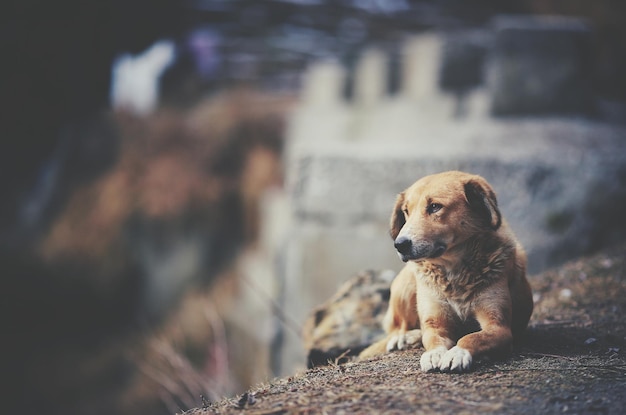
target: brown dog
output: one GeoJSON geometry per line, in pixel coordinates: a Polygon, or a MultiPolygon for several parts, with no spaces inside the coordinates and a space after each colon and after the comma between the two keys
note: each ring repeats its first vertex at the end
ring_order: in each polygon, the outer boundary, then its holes
{"type": "Polygon", "coordinates": [[[524,251],[501,216],[493,189],[482,177],[454,171],[423,177],[398,196],[391,218],[391,235],[400,258],[407,264],[391,284],[391,297],[384,323],[388,336],[363,351],[360,356],[366,357],[422,343],[425,349],[420,361],[422,371],[468,371],[476,356],[510,351],[512,339],[526,328],[533,308],[532,292],[525,276],[526,259],[524,251]]]}

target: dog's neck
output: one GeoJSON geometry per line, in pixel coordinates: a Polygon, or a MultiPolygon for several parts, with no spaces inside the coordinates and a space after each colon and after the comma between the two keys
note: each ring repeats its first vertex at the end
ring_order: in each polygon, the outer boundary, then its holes
{"type": "Polygon", "coordinates": [[[444,267],[447,273],[458,274],[468,269],[471,273],[481,273],[488,268],[492,268],[497,265],[498,259],[513,248],[509,243],[496,232],[485,232],[469,238],[454,245],[445,253],[441,257],[429,260],[444,267]]]}

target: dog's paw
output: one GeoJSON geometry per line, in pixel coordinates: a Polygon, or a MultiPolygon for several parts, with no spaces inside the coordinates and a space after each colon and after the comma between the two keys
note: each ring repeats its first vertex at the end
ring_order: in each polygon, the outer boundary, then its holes
{"type": "Polygon", "coordinates": [[[395,334],[390,337],[387,343],[386,348],[387,352],[390,352],[394,350],[404,350],[421,344],[421,330],[417,329],[406,332],[400,332],[395,334]]]}
{"type": "Polygon", "coordinates": [[[420,364],[422,371],[427,372],[438,370],[440,368],[440,364],[441,358],[445,355],[448,350],[443,346],[439,346],[431,350],[424,352],[420,360],[420,364]]]}
{"type": "Polygon", "coordinates": [[[386,351],[389,352],[393,351],[397,349],[398,349],[398,344],[400,336],[399,334],[394,334],[390,336],[388,341],[386,345],[386,351]]]}
{"type": "Polygon", "coordinates": [[[459,346],[455,346],[447,351],[441,358],[439,362],[439,369],[443,372],[464,372],[469,370],[471,366],[472,362],[472,357],[469,351],[459,346]]]}
{"type": "Polygon", "coordinates": [[[407,331],[404,336],[405,338],[405,343],[407,347],[408,348],[413,347],[417,347],[421,345],[422,337],[422,333],[420,329],[415,329],[413,330],[407,331]]]}

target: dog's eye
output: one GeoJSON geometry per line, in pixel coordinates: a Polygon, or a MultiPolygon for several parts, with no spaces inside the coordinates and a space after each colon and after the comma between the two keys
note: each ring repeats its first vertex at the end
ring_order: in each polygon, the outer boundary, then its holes
{"type": "Polygon", "coordinates": [[[430,203],[427,207],[427,212],[428,214],[432,214],[437,212],[444,206],[438,203],[430,203]]]}

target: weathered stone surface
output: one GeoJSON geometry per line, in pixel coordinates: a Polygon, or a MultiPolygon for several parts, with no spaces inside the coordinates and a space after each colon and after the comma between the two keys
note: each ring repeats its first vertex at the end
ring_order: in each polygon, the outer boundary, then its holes
{"type": "Polygon", "coordinates": [[[356,355],[384,333],[382,329],[382,322],[388,303],[390,292],[390,284],[395,275],[394,271],[363,271],[345,282],[329,300],[315,308],[307,319],[303,329],[304,344],[307,355],[307,363],[309,367],[327,364],[330,361],[356,355]]]}
{"type": "Polygon", "coordinates": [[[589,80],[591,79],[590,30],[582,20],[562,17],[537,17],[503,16],[494,19],[495,41],[489,72],[489,84],[492,96],[492,112],[497,115],[564,113],[584,113],[590,111],[591,99],[589,80]]]}

